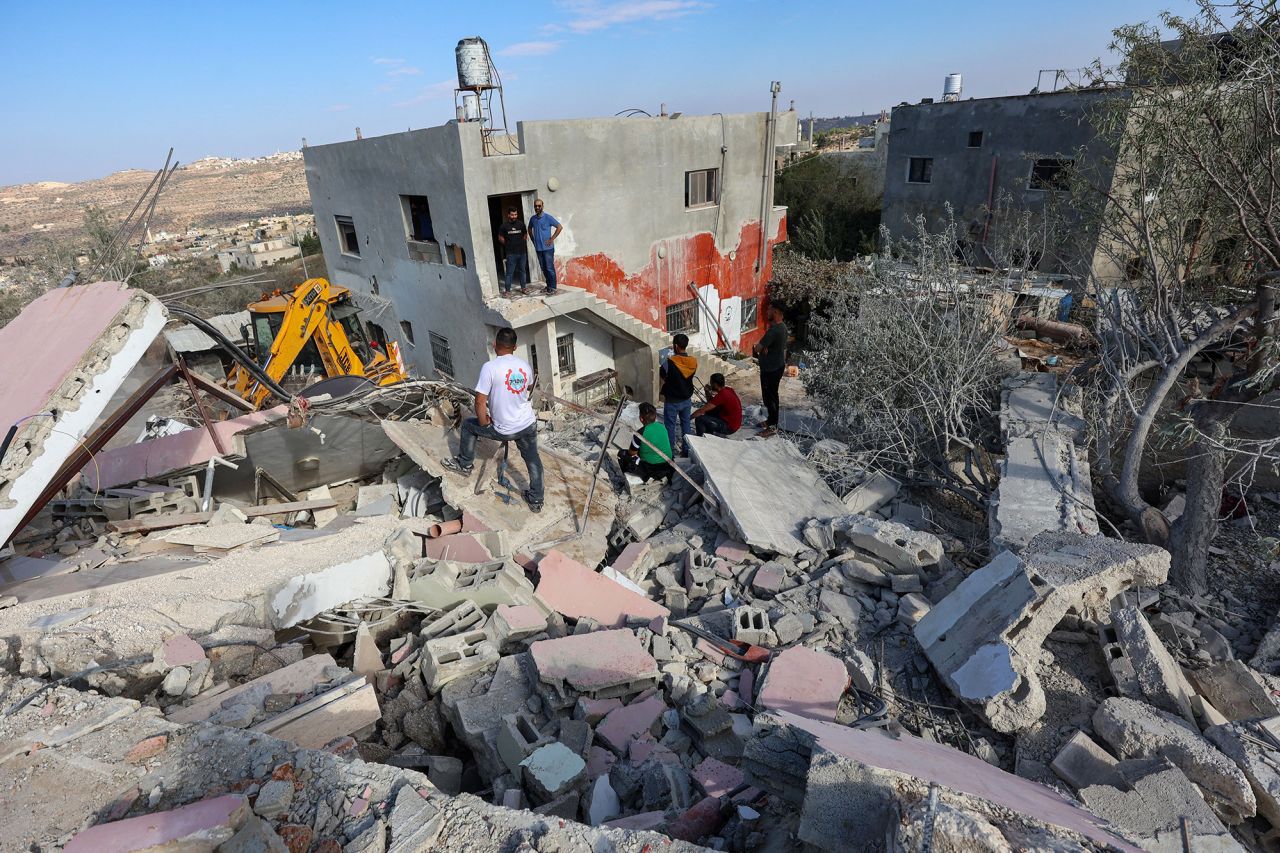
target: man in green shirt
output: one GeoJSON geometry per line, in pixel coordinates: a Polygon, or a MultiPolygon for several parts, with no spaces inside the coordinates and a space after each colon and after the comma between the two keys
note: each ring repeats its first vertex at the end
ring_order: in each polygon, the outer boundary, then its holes
{"type": "Polygon", "coordinates": [[[670,479],[672,472],[670,460],[672,451],[669,435],[665,426],[657,422],[657,409],[652,403],[644,402],[639,405],[639,412],[643,427],[634,437],[630,447],[619,451],[618,462],[624,474],[636,473],[645,482],[654,479],[670,479]],[[641,441],[641,435],[648,443],[641,441]]]}

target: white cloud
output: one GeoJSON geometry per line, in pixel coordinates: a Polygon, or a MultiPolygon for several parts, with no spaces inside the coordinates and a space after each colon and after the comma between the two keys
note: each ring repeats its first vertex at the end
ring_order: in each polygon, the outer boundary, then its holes
{"type": "Polygon", "coordinates": [[[425,87],[416,95],[408,99],[394,103],[395,107],[409,107],[444,99],[452,96],[457,84],[455,80],[446,80],[431,84],[425,87]]]}
{"type": "Polygon", "coordinates": [[[406,60],[394,58],[385,58],[381,57],[372,59],[373,64],[395,66],[402,65],[406,60]]]}
{"type": "Polygon", "coordinates": [[[345,104],[334,104],[327,107],[325,111],[332,112],[341,112],[350,109],[351,105],[343,103],[345,104]]]}
{"type": "Polygon", "coordinates": [[[498,51],[498,55],[512,57],[544,56],[556,52],[563,42],[554,40],[547,41],[530,41],[515,43],[498,51]]]}
{"type": "Polygon", "coordinates": [[[577,33],[590,33],[618,25],[648,21],[669,20],[701,11],[709,5],[699,0],[622,0],[618,2],[600,2],[596,0],[575,0],[567,4],[574,17],[568,22],[569,29],[577,33]]]}
{"type": "Polygon", "coordinates": [[[411,66],[397,66],[388,71],[388,77],[421,75],[421,69],[411,66]]]}

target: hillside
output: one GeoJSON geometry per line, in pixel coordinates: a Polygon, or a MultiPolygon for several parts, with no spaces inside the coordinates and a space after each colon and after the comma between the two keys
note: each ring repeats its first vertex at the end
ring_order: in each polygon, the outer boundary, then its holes
{"type": "MultiPolygon", "coordinates": [[[[289,152],[251,159],[205,158],[180,167],[165,187],[151,224],[152,231],[163,230],[180,233],[193,226],[225,225],[261,216],[311,211],[301,152],[289,152]]],[[[99,205],[117,219],[126,215],[153,177],[154,171],[129,170],[78,183],[38,182],[0,188],[0,256],[27,254],[35,242],[44,238],[65,238],[80,230],[86,205],[99,205]]]]}

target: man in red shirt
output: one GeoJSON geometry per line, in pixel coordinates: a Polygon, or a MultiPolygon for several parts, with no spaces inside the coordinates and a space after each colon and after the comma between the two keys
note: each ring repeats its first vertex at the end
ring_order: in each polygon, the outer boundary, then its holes
{"type": "Polygon", "coordinates": [[[709,378],[707,389],[710,395],[708,402],[693,413],[696,436],[709,435],[723,436],[733,435],[740,427],[742,420],[742,404],[736,392],[727,386],[724,374],[716,373],[709,378]]]}

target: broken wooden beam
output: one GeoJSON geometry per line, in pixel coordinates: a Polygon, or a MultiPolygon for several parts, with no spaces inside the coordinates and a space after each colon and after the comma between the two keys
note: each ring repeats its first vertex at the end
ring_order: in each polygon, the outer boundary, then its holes
{"type": "MultiPolygon", "coordinates": [[[[112,522],[107,525],[108,530],[122,534],[145,533],[182,526],[207,523],[213,516],[213,512],[196,512],[162,514],[112,522]]],[[[248,518],[252,518],[297,512],[329,509],[337,506],[337,501],[331,498],[298,501],[239,508],[248,518]]]]}

